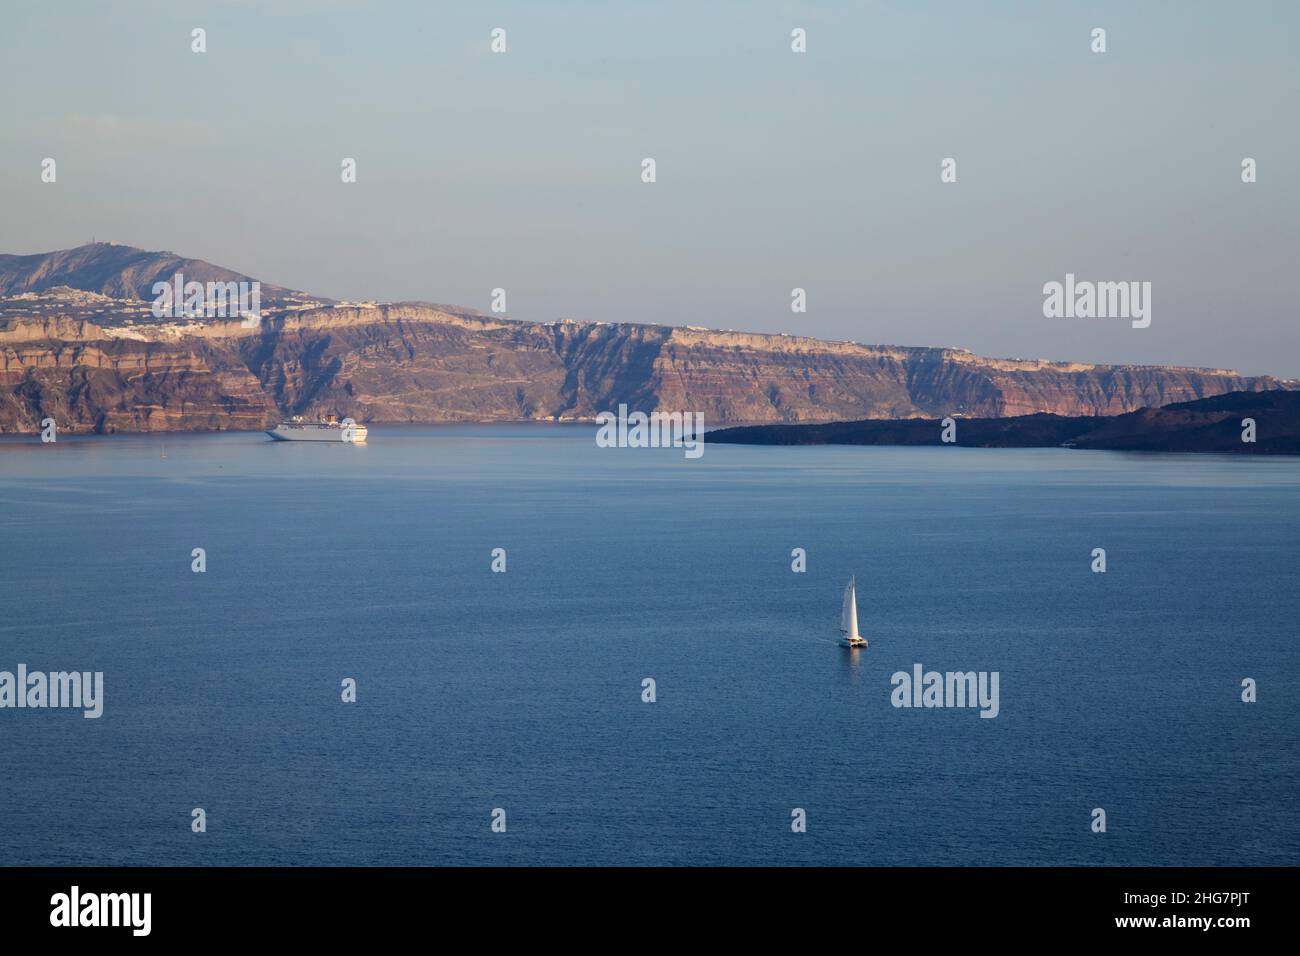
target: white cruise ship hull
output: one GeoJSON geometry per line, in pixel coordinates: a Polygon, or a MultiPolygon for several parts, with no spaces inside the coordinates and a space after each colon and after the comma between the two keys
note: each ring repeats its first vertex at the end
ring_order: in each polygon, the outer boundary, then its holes
{"type": "MultiPolygon", "coordinates": [[[[341,442],[345,441],[344,427],[336,423],[308,423],[284,422],[272,429],[267,429],[266,433],[272,438],[279,441],[298,441],[341,442]]],[[[368,434],[368,429],[363,425],[350,426],[350,441],[354,443],[365,442],[368,434]]]]}

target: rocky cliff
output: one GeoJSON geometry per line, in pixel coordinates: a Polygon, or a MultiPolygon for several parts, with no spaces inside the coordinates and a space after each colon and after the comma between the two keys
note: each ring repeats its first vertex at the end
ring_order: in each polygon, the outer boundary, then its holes
{"type": "Polygon", "coordinates": [[[633,409],[702,411],[707,423],[808,422],[869,418],[1000,417],[1041,412],[1070,416],[1112,415],[1237,391],[1258,391],[1299,386],[1268,377],[1245,377],[1227,370],[985,359],[960,350],[871,346],[787,336],[592,322],[522,323],[424,304],[301,308],[267,312],[258,328],[243,329],[237,320],[191,323],[102,325],[49,311],[7,320],[0,300],[0,432],[34,432],[48,415],[68,432],[259,428],[279,416],[336,414],[369,423],[586,419],[624,402],[633,409]]]}

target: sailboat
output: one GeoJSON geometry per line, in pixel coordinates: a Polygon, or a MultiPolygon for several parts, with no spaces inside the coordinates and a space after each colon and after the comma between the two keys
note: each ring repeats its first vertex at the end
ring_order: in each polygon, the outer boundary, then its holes
{"type": "Polygon", "coordinates": [[[844,593],[840,629],[843,638],[842,645],[851,648],[865,648],[868,644],[867,640],[858,633],[858,621],[856,599],[855,579],[851,577],[844,593]]]}

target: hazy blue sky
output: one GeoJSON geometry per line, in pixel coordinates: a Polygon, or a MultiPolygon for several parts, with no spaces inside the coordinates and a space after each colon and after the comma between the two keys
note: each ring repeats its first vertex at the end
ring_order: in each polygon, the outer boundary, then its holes
{"type": "Polygon", "coordinates": [[[0,38],[0,252],[29,253],[69,247],[95,237],[207,259],[276,283],[341,298],[454,302],[487,310],[492,287],[506,287],[512,317],[640,321],[796,333],[877,343],[962,346],[988,355],[1208,365],[1300,377],[1296,270],[1300,259],[1300,3],[1276,2],[664,2],[104,2],[10,4],[0,38]],[[1122,320],[1043,318],[1041,286],[1069,271],[1084,279],[1152,281],[1152,326],[1139,330],[1122,320]],[[790,313],[790,289],[808,289],[808,314],[790,313]],[[507,29],[508,53],[489,53],[491,28],[507,29]],[[190,53],[190,29],[208,30],[208,53],[190,53]],[[358,183],[340,183],[342,157],[357,158],[358,183]],[[957,159],[958,183],[939,183],[939,162],[957,159]],[[808,30],[808,53],[790,52],[791,28],[808,30]],[[40,161],[57,159],[58,184],[40,183],[40,161]],[[1106,28],[1108,53],[1090,52],[1090,29],[1106,28]],[[1258,160],[1259,182],[1240,182],[1244,156],[1258,160]],[[656,158],[658,183],[640,182],[640,161],[656,158]]]}

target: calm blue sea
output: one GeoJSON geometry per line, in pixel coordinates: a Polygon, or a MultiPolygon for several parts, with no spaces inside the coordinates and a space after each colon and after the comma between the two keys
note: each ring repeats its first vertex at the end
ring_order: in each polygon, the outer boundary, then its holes
{"type": "Polygon", "coordinates": [[[368,445],[275,443],[258,433],[166,437],[124,436],[0,441],[0,669],[104,671],[103,718],[56,710],[0,710],[0,864],[1300,864],[1300,715],[1295,692],[1300,670],[1300,460],[945,448],[772,448],[711,445],[697,462],[677,450],[596,448],[593,426],[378,427],[368,445]],[[982,720],[974,709],[894,709],[889,677],[920,662],[927,669],[999,672],[1000,715],[982,720]],[[842,591],[854,573],[868,651],[854,656],[835,645],[842,591]],[[358,703],[340,701],[342,678],[357,680],[358,703]],[[791,549],[807,550],[807,573],[791,572],[791,549]],[[507,573],[490,571],[492,549],[506,548],[507,573]],[[191,572],[191,549],[206,549],[207,573],[191,572]],[[791,809],[806,810],[807,833],[791,833],[791,809]],[[208,831],[191,833],[192,808],[205,808],[208,831]],[[1107,550],[1107,573],[1089,571],[1095,547],[1107,550]],[[1258,681],[1258,702],[1240,701],[1245,677],[1258,681]],[[1107,811],[1107,833],[1090,832],[1095,807],[1107,811]],[[644,677],[656,680],[657,702],[641,702],[644,677]],[[506,810],[506,833],[489,829],[496,807],[506,810]]]}

